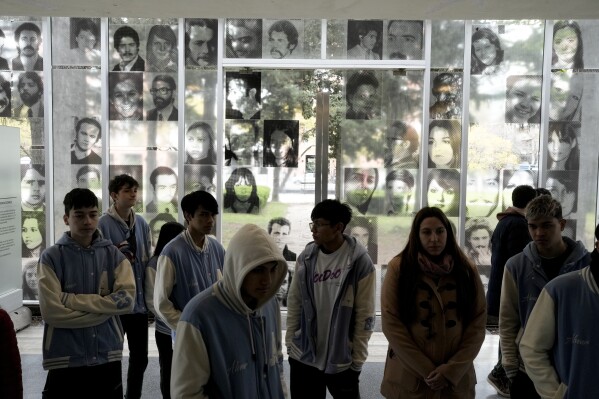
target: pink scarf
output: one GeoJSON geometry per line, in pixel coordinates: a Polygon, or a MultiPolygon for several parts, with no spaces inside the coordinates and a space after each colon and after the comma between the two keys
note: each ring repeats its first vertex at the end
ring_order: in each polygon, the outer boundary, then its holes
{"type": "Polygon", "coordinates": [[[449,274],[452,270],[454,264],[452,256],[448,254],[444,256],[441,264],[434,263],[427,257],[419,252],[418,257],[418,262],[421,269],[424,273],[437,277],[449,274]]]}

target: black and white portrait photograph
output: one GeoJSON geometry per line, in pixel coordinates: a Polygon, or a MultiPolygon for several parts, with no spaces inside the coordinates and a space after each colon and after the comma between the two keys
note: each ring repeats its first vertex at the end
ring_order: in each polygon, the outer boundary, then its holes
{"type": "Polygon", "coordinates": [[[532,123],[540,123],[541,89],[542,77],[535,75],[511,75],[506,78],[506,104],[505,123],[512,123],[523,124],[532,123]]]}
{"type": "Polygon", "coordinates": [[[224,203],[224,212],[235,213],[256,214],[260,214],[260,203],[255,175],[250,168],[243,167],[233,168],[225,182],[224,203]]]}
{"type": "Polygon", "coordinates": [[[177,72],[177,60],[178,56],[177,37],[176,32],[178,27],[167,25],[154,25],[149,28],[147,39],[146,48],[147,61],[146,64],[146,70],[150,72],[166,72],[173,73],[177,72]]]}
{"type": "Polygon", "coordinates": [[[372,71],[360,70],[362,71],[351,71],[346,73],[346,119],[360,119],[365,120],[380,119],[381,115],[380,73],[372,71]]]}
{"type": "Polygon", "coordinates": [[[11,62],[11,69],[14,71],[43,71],[42,42],[41,23],[35,22],[13,22],[14,32],[14,38],[16,45],[17,53],[11,62]]]}
{"type": "Polygon", "coordinates": [[[554,22],[552,48],[552,69],[584,69],[583,52],[583,41],[581,28],[577,21],[571,20],[560,20],[554,22]]]}
{"type": "Polygon", "coordinates": [[[471,41],[471,75],[495,75],[504,72],[505,68],[504,59],[504,49],[496,26],[474,26],[471,41]]]}
{"type": "Polygon", "coordinates": [[[429,129],[428,142],[429,168],[457,168],[460,166],[461,144],[462,131],[460,122],[456,120],[434,120],[430,122],[429,129]]]}
{"type": "Polygon", "coordinates": [[[466,188],[466,209],[468,217],[490,217],[499,211],[500,188],[499,179],[499,170],[488,168],[490,169],[474,169],[468,170],[466,179],[467,183],[466,188]]]}
{"type": "Polygon", "coordinates": [[[97,119],[89,117],[83,117],[81,118],[74,118],[74,139],[70,151],[72,164],[102,164],[101,151],[101,124],[97,119]]]}
{"type": "Polygon", "coordinates": [[[46,189],[45,166],[44,164],[35,164],[25,165],[21,164],[21,207],[23,212],[44,212],[45,210],[46,189]]]}
{"type": "Polygon", "coordinates": [[[429,111],[431,119],[461,119],[462,111],[462,73],[440,72],[442,73],[431,73],[432,84],[431,85],[431,103],[429,111]]]}
{"type": "Polygon", "coordinates": [[[185,134],[185,164],[210,165],[216,165],[217,161],[216,148],[216,141],[215,130],[213,121],[197,121],[192,123],[188,127],[185,134]]]}
{"type": "Polygon", "coordinates": [[[303,20],[284,20],[264,20],[263,52],[262,58],[269,59],[298,59],[303,58],[303,20]]]}
{"type": "Polygon", "coordinates": [[[10,73],[0,73],[0,117],[12,117],[12,97],[10,79],[10,73]]]}
{"type": "Polygon", "coordinates": [[[76,18],[56,17],[52,19],[52,60],[54,65],[100,66],[101,45],[100,36],[100,18],[76,18]]]}
{"type": "Polygon", "coordinates": [[[111,72],[109,75],[109,100],[110,104],[109,113],[110,120],[118,120],[141,121],[143,118],[143,73],[137,73],[111,72]]]}
{"type": "Polygon", "coordinates": [[[547,170],[579,170],[580,160],[579,138],[580,134],[580,125],[576,123],[566,122],[549,122],[548,135],[548,147],[547,170]]]}
{"type": "Polygon", "coordinates": [[[395,169],[388,172],[385,178],[385,200],[384,213],[389,216],[411,216],[414,212],[414,206],[416,202],[416,187],[418,172],[417,170],[399,169],[395,169]]]}
{"type": "Polygon", "coordinates": [[[424,27],[423,21],[419,20],[389,20],[385,22],[386,26],[386,34],[384,44],[384,55],[383,59],[390,60],[423,60],[423,49],[424,27]]]}
{"type": "Polygon", "coordinates": [[[28,71],[14,74],[15,78],[13,89],[12,102],[13,116],[19,118],[42,118],[44,115],[44,107],[43,96],[44,90],[43,79],[40,72],[28,71]]]}
{"type": "Polygon", "coordinates": [[[137,25],[131,26],[127,25],[123,25],[117,27],[112,34],[112,45],[111,70],[123,72],[136,71],[140,72],[146,70],[146,62],[140,53],[141,44],[140,35],[142,32],[142,26],[137,25]]]}
{"type": "Polygon", "coordinates": [[[360,60],[381,60],[382,48],[383,21],[379,20],[348,20],[347,49],[347,59],[360,60]]]}
{"type": "Polygon", "coordinates": [[[547,172],[547,178],[545,188],[550,191],[552,197],[559,201],[562,207],[562,215],[564,219],[572,218],[576,218],[577,207],[578,203],[578,190],[579,186],[578,181],[579,175],[579,171],[555,171],[551,170],[547,172]]]}
{"type": "Polygon", "coordinates": [[[455,217],[459,215],[460,181],[460,174],[458,170],[454,169],[431,169],[428,174],[427,199],[428,206],[440,208],[448,217],[455,217]]]}
{"type": "Polygon", "coordinates": [[[513,206],[512,199],[512,194],[515,188],[520,185],[528,185],[534,188],[537,188],[537,174],[535,171],[527,169],[513,170],[506,169],[502,171],[502,179],[503,187],[501,195],[502,199],[502,210],[512,206],[513,206]]]}
{"type": "Polygon", "coordinates": [[[99,210],[101,210],[102,190],[102,181],[101,165],[90,165],[72,165],[71,170],[71,174],[72,178],[71,183],[71,187],[86,188],[91,190],[96,196],[99,202],[99,210]]]}
{"type": "Polygon", "coordinates": [[[256,164],[258,159],[259,153],[254,151],[256,143],[258,143],[260,136],[260,127],[257,121],[249,120],[232,120],[225,123],[225,166],[261,166],[256,164]]]}
{"type": "Polygon", "coordinates": [[[264,120],[264,143],[263,147],[264,153],[263,162],[263,166],[267,167],[271,166],[278,167],[298,167],[298,161],[299,121],[295,120],[264,120]]]}
{"type": "Polygon", "coordinates": [[[261,99],[261,72],[244,73],[236,72],[226,72],[226,119],[260,119],[260,113],[262,108],[261,99]]]}
{"type": "Polygon", "coordinates": [[[39,256],[34,258],[32,257],[22,258],[22,281],[23,301],[38,301],[39,297],[39,293],[37,271],[39,256]]]}
{"type": "Polygon", "coordinates": [[[185,42],[185,51],[186,67],[190,68],[197,67],[212,67],[216,66],[218,39],[218,19],[208,19],[192,18],[185,20],[185,27],[186,31],[185,42]]]}
{"type": "Polygon", "coordinates": [[[149,73],[145,75],[149,89],[149,99],[146,93],[146,106],[147,110],[145,119],[149,121],[168,122],[166,121],[176,122],[178,119],[178,110],[175,104],[177,97],[176,75],[168,74],[157,74],[149,73]]]}
{"type": "Polygon", "coordinates": [[[357,215],[361,214],[374,213],[374,209],[371,208],[371,204],[374,194],[378,187],[379,183],[379,169],[371,167],[365,167],[361,168],[344,168],[344,199],[347,203],[357,215]]]}
{"type": "Polygon", "coordinates": [[[345,233],[354,238],[363,246],[366,248],[371,259],[374,264],[378,264],[378,221],[376,217],[354,216],[346,228],[345,233]]]}
{"type": "Polygon", "coordinates": [[[45,214],[44,212],[24,211],[21,216],[22,224],[22,258],[32,258],[39,259],[42,252],[46,247],[46,231],[45,214]]]}
{"type": "Polygon", "coordinates": [[[262,54],[262,19],[229,19],[226,20],[226,57],[231,58],[261,58],[262,54]]]}
{"type": "Polygon", "coordinates": [[[177,214],[178,206],[178,199],[177,194],[178,180],[176,172],[171,167],[165,166],[158,166],[150,173],[149,180],[149,188],[150,190],[149,201],[146,206],[146,213],[169,213],[175,215],[177,214]]]}
{"type": "Polygon", "coordinates": [[[385,151],[385,167],[390,168],[418,168],[418,162],[420,143],[419,134],[414,127],[401,121],[394,121],[387,129],[385,151]]]}
{"type": "Polygon", "coordinates": [[[580,122],[581,120],[584,83],[584,74],[570,71],[554,71],[551,76],[550,104],[549,115],[550,121],[565,121],[580,122]]]}
{"type": "Polygon", "coordinates": [[[185,193],[187,194],[194,191],[206,191],[216,197],[216,167],[207,165],[185,165],[184,170],[184,181],[185,193]]]}
{"type": "Polygon", "coordinates": [[[7,37],[8,29],[0,23],[0,71],[5,71],[10,69],[6,53],[10,52],[8,43],[7,42],[7,37]],[[6,29],[6,34],[5,32],[6,29]]]}

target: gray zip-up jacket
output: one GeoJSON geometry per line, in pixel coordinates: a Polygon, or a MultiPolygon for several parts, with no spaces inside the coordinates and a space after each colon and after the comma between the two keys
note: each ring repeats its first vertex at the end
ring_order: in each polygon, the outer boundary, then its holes
{"type": "MultiPolygon", "coordinates": [[[[359,372],[368,355],[368,342],[374,329],[375,311],[375,269],[366,249],[353,238],[344,234],[344,238],[350,247],[351,254],[348,259],[348,271],[343,279],[334,305],[328,342],[329,351],[324,372],[330,374],[338,373],[350,368],[359,372]]],[[[289,292],[288,301],[287,328],[285,340],[289,357],[308,365],[315,366],[317,336],[316,314],[319,306],[314,299],[314,284],[312,279],[316,266],[319,247],[311,241],[297,259],[295,274],[289,292]]]]}

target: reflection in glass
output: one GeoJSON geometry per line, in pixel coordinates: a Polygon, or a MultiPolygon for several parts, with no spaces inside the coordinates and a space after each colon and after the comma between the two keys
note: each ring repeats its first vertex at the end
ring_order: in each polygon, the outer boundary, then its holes
{"type": "Polygon", "coordinates": [[[380,103],[379,84],[379,80],[372,71],[358,71],[353,73],[347,78],[346,89],[346,96],[347,106],[346,119],[379,119],[381,110],[380,103]]]}
{"type": "Polygon", "coordinates": [[[234,169],[231,175],[225,183],[224,208],[226,212],[241,213],[256,214],[260,213],[260,206],[256,181],[254,175],[249,169],[241,167],[234,169]]]}
{"type": "Polygon", "coordinates": [[[394,170],[388,173],[385,180],[385,196],[386,200],[385,213],[390,216],[392,215],[407,216],[412,214],[415,200],[415,178],[411,171],[402,169],[398,170],[394,170]]]}
{"type": "Polygon", "coordinates": [[[459,212],[459,199],[460,179],[459,172],[454,169],[433,169],[429,171],[427,194],[427,200],[428,206],[440,208],[447,216],[458,216],[459,212]]]}
{"type": "Polygon", "coordinates": [[[566,21],[559,21],[555,22],[553,30],[553,41],[552,68],[559,69],[580,69],[584,68],[583,59],[583,43],[581,30],[579,24],[575,21],[570,20],[566,21]]]}
{"type": "Polygon", "coordinates": [[[499,204],[499,174],[497,170],[491,169],[485,170],[468,170],[467,177],[467,193],[466,191],[467,214],[472,217],[475,216],[489,217],[495,211],[499,204]]]}
{"type": "Polygon", "coordinates": [[[522,124],[529,123],[540,123],[541,87],[542,76],[520,75],[507,76],[506,108],[505,123],[518,123],[522,124]]]}
{"type": "Polygon", "coordinates": [[[228,72],[226,75],[226,119],[260,119],[260,112],[262,108],[261,99],[261,72],[256,72],[248,74],[244,73],[228,72]]]}
{"type": "Polygon", "coordinates": [[[344,189],[345,199],[350,206],[361,214],[365,214],[367,213],[374,193],[378,185],[379,175],[377,168],[345,168],[344,189]]]}
{"type": "Polygon", "coordinates": [[[385,55],[384,59],[399,60],[419,60],[423,59],[422,51],[423,37],[423,21],[409,20],[389,20],[387,26],[387,39],[385,55]]]}
{"type": "Polygon", "coordinates": [[[472,36],[471,55],[471,74],[476,75],[480,74],[487,75],[491,75],[497,73],[500,69],[501,64],[504,58],[504,50],[502,49],[501,42],[497,34],[487,27],[477,27],[472,36]]]}
{"type": "Polygon", "coordinates": [[[385,150],[385,167],[398,168],[418,168],[419,135],[413,127],[400,121],[394,121],[391,126],[387,129],[386,145],[385,150]]]}
{"type": "Polygon", "coordinates": [[[258,159],[254,157],[260,154],[254,152],[254,147],[258,141],[259,131],[259,127],[256,121],[232,120],[234,121],[227,121],[225,128],[226,139],[225,146],[225,166],[232,166],[238,165],[249,166],[256,165],[258,159]]]}
{"type": "Polygon", "coordinates": [[[552,197],[559,201],[562,207],[562,214],[563,218],[572,217],[577,210],[578,176],[578,171],[550,171],[549,170],[545,188],[550,191],[552,197]]]}
{"type": "Polygon", "coordinates": [[[465,27],[464,21],[458,20],[454,21],[450,20],[436,20],[432,22],[431,47],[431,68],[462,68],[464,60],[464,33],[465,27]]]}
{"type": "Polygon", "coordinates": [[[432,87],[432,92],[431,101],[434,101],[429,110],[431,119],[457,119],[461,118],[462,108],[461,110],[462,94],[462,75],[458,73],[440,73],[433,78],[432,87]]]}
{"type": "Polygon", "coordinates": [[[578,144],[577,134],[578,126],[572,123],[554,122],[550,122],[548,132],[548,170],[579,170],[580,152],[578,144]]]}
{"type": "Polygon", "coordinates": [[[434,168],[456,168],[460,166],[461,127],[459,122],[454,120],[433,120],[429,126],[428,150],[429,156],[429,167],[434,168]]]}

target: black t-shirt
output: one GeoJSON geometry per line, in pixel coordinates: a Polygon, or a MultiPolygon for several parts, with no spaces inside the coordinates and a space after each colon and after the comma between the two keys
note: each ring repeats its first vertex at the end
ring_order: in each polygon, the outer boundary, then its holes
{"type": "Polygon", "coordinates": [[[565,251],[561,254],[556,257],[550,259],[541,257],[541,266],[545,272],[548,278],[548,281],[550,281],[559,275],[560,270],[574,249],[574,245],[566,243],[567,247],[565,251]]]}

